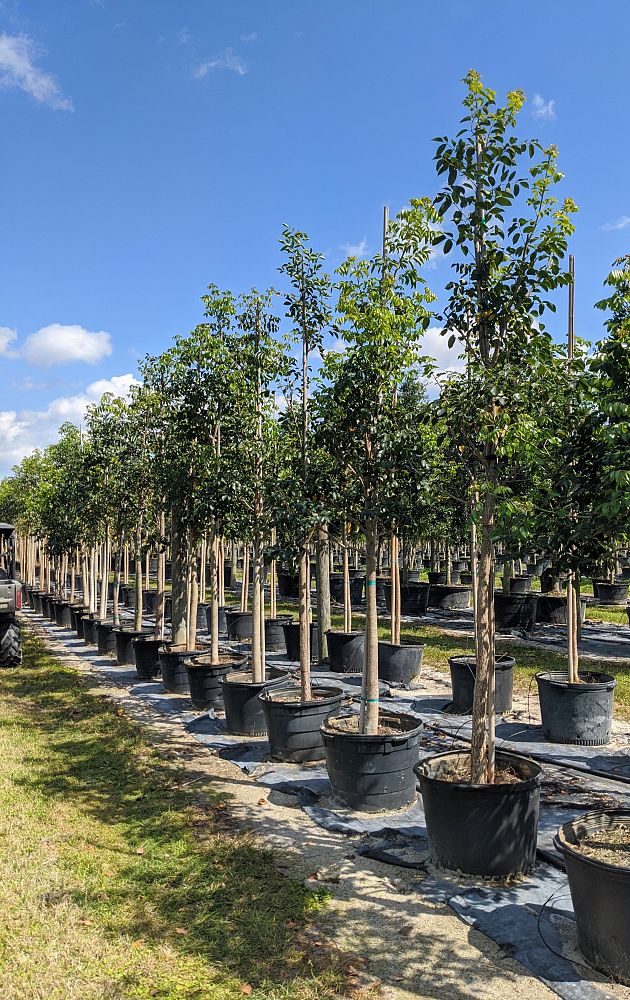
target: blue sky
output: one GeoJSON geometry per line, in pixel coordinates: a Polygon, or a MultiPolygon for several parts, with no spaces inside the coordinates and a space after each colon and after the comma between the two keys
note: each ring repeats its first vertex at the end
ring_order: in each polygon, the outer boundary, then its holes
{"type": "MultiPolygon", "coordinates": [[[[572,249],[576,257],[576,330],[591,339],[601,334],[601,316],[592,309],[612,259],[628,250],[630,242],[630,87],[627,70],[630,5],[618,0],[595,6],[590,0],[529,0],[528,5],[502,0],[113,0],[0,0],[0,111],[4,143],[1,163],[0,326],[0,475],[29,448],[49,442],[62,419],[80,419],[84,406],[106,387],[125,388],[141,354],[158,352],[201,319],[199,296],[210,281],[237,291],[278,284],[278,238],[284,222],[306,230],[334,269],[352,247],[372,253],[379,244],[383,203],[397,211],[410,197],[436,193],[431,136],[453,133],[460,115],[461,79],[472,66],[500,93],[520,86],[530,98],[521,116],[521,131],[559,145],[565,190],[580,206],[572,249]]],[[[427,277],[438,292],[448,278],[448,267],[439,260],[427,277]]],[[[550,325],[562,337],[566,327],[564,309],[550,325]]]]}

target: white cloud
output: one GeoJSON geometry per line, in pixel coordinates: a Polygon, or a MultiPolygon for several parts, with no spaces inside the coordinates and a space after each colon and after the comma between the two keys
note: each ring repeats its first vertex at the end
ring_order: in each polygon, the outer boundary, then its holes
{"type": "Polygon", "coordinates": [[[6,327],[0,327],[0,356],[9,357],[15,357],[15,351],[10,350],[10,346],[17,338],[17,333],[14,329],[6,327]]]}
{"type": "Polygon", "coordinates": [[[0,36],[0,87],[7,89],[19,88],[39,103],[47,105],[55,110],[74,111],[72,101],[64,95],[57,78],[52,74],[37,67],[34,62],[46,51],[25,34],[9,35],[3,32],[0,36]]]}
{"type": "Polygon", "coordinates": [[[189,31],[186,27],[182,27],[177,34],[177,40],[179,45],[184,46],[190,41],[192,36],[189,31]]]}
{"type": "Polygon", "coordinates": [[[192,73],[196,79],[204,79],[208,74],[218,70],[228,70],[242,76],[246,74],[248,70],[246,63],[230,46],[220,53],[206,61],[197,65],[192,73]]]}
{"type": "Polygon", "coordinates": [[[105,392],[110,392],[116,396],[127,397],[131,386],[138,383],[132,374],[128,373],[108,379],[100,379],[89,384],[84,391],[74,396],[60,397],[51,401],[44,410],[0,411],[0,476],[8,474],[14,464],[37,448],[43,448],[57,440],[59,427],[67,420],[79,426],[84,420],[88,405],[98,402],[105,392]]]}
{"type": "Polygon", "coordinates": [[[75,362],[96,363],[112,353],[110,334],[104,331],[91,332],[79,325],[66,325],[54,323],[28,336],[20,352],[20,356],[26,361],[34,365],[44,367],[75,362]]]}
{"type": "Polygon", "coordinates": [[[425,333],[421,345],[421,353],[434,359],[439,372],[459,372],[465,370],[465,359],[462,346],[457,340],[451,349],[448,345],[449,337],[442,333],[442,327],[430,327],[425,333]]]}
{"type": "Polygon", "coordinates": [[[241,41],[245,43],[253,43],[258,41],[258,36],[257,32],[252,32],[241,36],[241,41]]]}
{"type": "Polygon", "coordinates": [[[355,244],[348,243],[341,245],[340,249],[345,252],[348,256],[359,257],[364,257],[368,249],[368,243],[367,238],[363,238],[359,243],[355,244]]]}
{"type": "Polygon", "coordinates": [[[619,231],[630,227],[630,216],[622,215],[615,221],[606,223],[599,228],[603,231],[619,231]]]}
{"type": "Polygon", "coordinates": [[[532,114],[535,119],[541,121],[550,121],[555,120],[556,116],[555,107],[555,100],[551,99],[546,101],[540,94],[535,94],[533,100],[532,114]]]}

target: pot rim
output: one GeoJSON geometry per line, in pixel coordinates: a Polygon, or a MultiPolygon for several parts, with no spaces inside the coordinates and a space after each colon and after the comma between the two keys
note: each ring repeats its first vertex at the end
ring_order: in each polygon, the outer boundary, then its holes
{"type": "MultiPolygon", "coordinates": [[[[612,690],[616,687],[617,682],[616,678],[612,675],[597,671],[588,672],[601,679],[597,681],[583,681],[580,683],[570,683],[567,677],[563,671],[540,671],[535,674],[535,679],[538,684],[542,683],[558,689],[570,689],[571,691],[612,690]]],[[[577,676],[584,676],[581,670],[577,676]]]]}
{"type": "Polygon", "coordinates": [[[521,779],[514,783],[495,784],[447,781],[426,772],[426,768],[430,766],[434,761],[443,759],[447,757],[471,757],[471,750],[450,750],[431,755],[418,762],[413,768],[414,772],[419,779],[435,785],[446,786],[459,790],[483,790],[491,794],[513,794],[537,787],[541,783],[543,770],[542,766],[530,757],[510,751],[496,751],[496,760],[518,761],[526,764],[528,768],[533,766],[538,772],[528,778],[521,779]]]}
{"type": "MultiPolygon", "coordinates": [[[[474,654],[467,655],[463,654],[453,656],[448,658],[449,667],[454,662],[456,666],[469,667],[473,667],[476,671],[476,658],[474,654]]],[[[502,654],[499,656],[495,657],[495,670],[497,665],[502,666],[505,670],[515,666],[516,658],[507,654],[502,654]]]]}
{"type": "MultiPolygon", "coordinates": [[[[342,687],[337,687],[331,684],[312,684],[312,691],[327,691],[331,693],[322,698],[303,699],[283,701],[282,703],[296,709],[318,705],[326,705],[335,702],[339,696],[343,697],[344,692],[342,687]]],[[[273,696],[282,694],[285,695],[289,692],[293,692],[300,693],[300,688],[296,686],[280,688],[279,687],[265,688],[258,696],[261,701],[279,704],[281,699],[273,696]]]]}
{"type": "Polygon", "coordinates": [[[393,643],[387,640],[378,640],[378,646],[389,647],[396,650],[405,649],[403,650],[412,649],[419,649],[424,650],[426,647],[426,643],[411,643],[405,642],[398,644],[393,643]]]}
{"type": "Polygon", "coordinates": [[[328,636],[331,634],[339,636],[346,636],[351,638],[358,637],[365,637],[365,631],[351,631],[347,632],[343,630],[340,630],[331,628],[325,631],[325,635],[328,636]]]}
{"type": "Polygon", "coordinates": [[[594,820],[604,816],[617,816],[626,819],[630,826],[630,809],[610,809],[596,811],[587,813],[573,820],[568,821],[560,826],[553,840],[554,846],[560,853],[569,855],[575,860],[585,865],[626,879],[630,878],[630,866],[615,865],[602,860],[590,857],[578,851],[575,846],[567,838],[567,832],[578,823],[590,820],[594,820]]]}
{"type": "Polygon", "coordinates": [[[332,714],[320,727],[320,732],[327,737],[343,739],[354,741],[354,740],[372,743],[386,742],[400,743],[419,734],[424,727],[424,723],[409,712],[397,712],[379,709],[379,718],[386,717],[398,720],[402,718],[412,720],[415,725],[402,732],[393,734],[366,734],[333,730],[326,728],[327,724],[331,720],[332,714]]]}
{"type": "Polygon", "coordinates": [[[233,664],[241,665],[245,663],[247,658],[245,654],[224,654],[227,662],[211,663],[201,663],[197,661],[201,658],[196,656],[185,660],[183,664],[187,669],[199,671],[207,670],[208,671],[216,671],[224,669],[230,669],[233,664]]]}
{"type": "MultiPolygon", "coordinates": [[[[243,675],[252,676],[252,671],[246,670],[244,671],[234,671],[231,675],[227,675],[221,679],[221,684],[228,684],[232,686],[240,686],[250,688],[263,685],[274,685],[280,682],[284,682],[288,675],[288,671],[278,676],[260,681],[246,680],[243,675]]],[[[264,674],[267,674],[271,668],[267,667],[264,674]]],[[[273,669],[280,669],[275,667],[273,669]]]]}

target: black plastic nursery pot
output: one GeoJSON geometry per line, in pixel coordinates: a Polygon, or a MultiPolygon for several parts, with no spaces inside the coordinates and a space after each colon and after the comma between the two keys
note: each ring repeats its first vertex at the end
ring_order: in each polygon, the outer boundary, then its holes
{"type": "MultiPolygon", "coordinates": [[[[298,662],[300,657],[299,648],[299,623],[291,620],[281,623],[284,633],[287,658],[292,661],[298,662]]],[[[317,622],[310,623],[310,637],[311,661],[316,660],[318,656],[318,647],[319,641],[318,626],[317,622]]]]}
{"type": "Polygon", "coordinates": [[[139,679],[144,680],[151,680],[159,676],[160,670],[159,651],[163,645],[163,639],[155,638],[148,636],[138,636],[132,640],[135,658],[136,672],[139,679]]]}
{"type": "Polygon", "coordinates": [[[296,599],[299,598],[299,575],[280,572],[277,575],[278,594],[282,598],[296,599]]]}
{"type": "Polygon", "coordinates": [[[135,664],[135,648],[132,640],[148,633],[140,631],[118,627],[115,631],[116,653],[116,658],[119,665],[135,664]]]}
{"type": "MultiPolygon", "coordinates": [[[[405,584],[401,584],[400,591],[400,596],[401,614],[407,616],[424,616],[427,612],[429,599],[430,587],[428,583],[424,582],[416,583],[410,582],[405,584]]],[[[384,586],[385,592],[385,609],[391,612],[391,583],[387,582],[384,586]]]]}
{"type": "Polygon", "coordinates": [[[99,654],[116,654],[116,639],[115,626],[113,621],[96,621],[96,632],[97,646],[99,654]]]}
{"type": "Polygon", "coordinates": [[[495,620],[497,629],[521,629],[525,631],[531,631],[535,623],[539,595],[534,593],[516,594],[512,593],[508,595],[495,590],[494,599],[495,620]]]}
{"type": "Polygon", "coordinates": [[[73,605],[71,608],[71,616],[72,628],[75,632],[78,638],[82,639],[84,637],[83,630],[83,617],[88,611],[88,607],[81,605],[73,605]]]}
{"type": "Polygon", "coordinates": [[[83,628],[83,639],[86,645],[97,645],[96,618],[91,613],[87,613],[82,616],[83,628]]]}
{"type": "Polygon", "coordinates": [[[527,594],[531,591],[532,579],[530,576],[518,576],[510,579],[510,594],[513,595],[527,594]]]}
{"type": "Polygon", "coordinates": [[[244,611],[227,609],[225,613],[226,617],[226,629],[229,640],[241,641],[252,637],[252,611],[244,611]]]}
{"type": "Polygon", "coordinates": [[[186,661],[194,659],[204,651],[173,647],[162,645],[159,650],[159,661],[162,680],[165,690],[174,694],[189,694],[189,685],[186,661]]]}
{"type": "Polygon", "coordinates": [[[156,609],[158,592],[157,590],[143,590],[143,609],[149,614],[154,614],[156,609]]]}
{"type": "Polygon", "coordinates": [[[605,745],[610,739],[616,679],[611,675],[590,672],[579,673],[580,683],[569,683],[565,672],[545,671],[536,674],[540,703],[544,740],[554,743],[593,746],[605,745]]]}
{"type": "Polygon", "coordinates": [[[578,944],[588,963],[607,976],[626,985],[630,985],[630,868],[612,864],[584,854],[578,850],[578,844],[591,835],[621,827],[630,828],[630,810],[611,810],[610,811],[589,813],[563,825],[554,839],[554,845],[564,859],[575,916],[578,944]]]}
{"type": "Polygon", "coordinates": [[[428,571],[428,581],[430,585],[446,584],[447,580],[447,575],[445,571],[428,571]]]}
{"type": "Polygon", "coordinates": [[[42,602],[43,596],[40,591],[34,591],[32,595],[32,607],[36,613],[42,615],[42,602]]]}
{"type": "Polygon", "coordinates": [[[541,593],[548,593],[556,590],[565,590],[567,587],[567,578],[564,576],[560,576],[551,569],[545,569],[541,575],[541,593]]]}
{"type": "Polygon", "coordinates": [[[330,589],[331,601],[341,604],[343,603],[343,574],[330,574],[330,589]]]}
{"type": "Polygon", "coordinates": [[[535,865],[542,768],[532,760],[514,753],[496,752],[496,769],[509,768],[520,780],[508,784],[478,784],[448,779],[447,774],[455,767],[470,766],[470,753],[463,751],[448,751],[423,760],[414,768],[420,783],[430,852],[434,860],[446,869],[484,877],[502,877],[529,872],[535,865]]]}
{"type": "Polygon", "coordinates": [[[280,687],[287,684],[287,674],[272,677],[267,669],[264,681],[254,682],[250,671],[237,671],[228,673],[220,679],[222,689],[227,728],[230,733],[236,735],[261,736],[266,734],[266,721],[262,703],[259,696],[267,687],[280,687]]]}
{"type": "Polygon", "coordinates": [[[627,581],[613,582],[603,580],[593,581],[594,588],[594,594],[600,603],[608,605],[626,605],[628,598],[629,583],[627,581]],[[597,585],[597,590],[595,590],[595,585],[597,585]]]}
{"type": "Polygon", "coordinates": [[[55,604],[55,620],[57,625],[64,628],[68,628],[71,627],[71,614],[69,601],[57,601],[55,604]]]}
{"type": "Polygon", "coordinates": [[[284,624],[293,620],[292,616],[288,615],[272,619],[265,619],[265,648],[267,652],[273,652],[286,653],[286,646],[285,635],[283,627],[284,624]]]}
{"type": "Polygon", "coordinates": [[[188,678],[190,697],[194,708],[201,711],[211,708],[223,709],[224,705],[221,683],[221,679],[232,670],[244,668],[246,661],[246,657],[228,653],[219,653],[219,662],[213,662],[211,654],[205,654],[185,662],[188,678]]]}
{"type": "MultiPolygon", "coordinates": [[[[218,613],[218,623],[219,635],[227,635],[227,624],[226,613],[228,609],[227,606],[219,606],[218,613]]],[[[211,624],[211,605],[206,606],[206,625],[208,634],[211,634],[212,627],[211,624]]]]}
{"type": "Polygon", "coordinates": [[[416,800],[416,783],[412,767],[418,762],[422,725],[417,718],[401,713],[390,712],[380,709],[379,720],[382,724],[397,728],[401,732],[379,735],[365,735],[355,732],[345,732],[331,728],[331,717],[322,725],[321,729],[325,750],[327,768],[334,797],[349,808],[369,812],[391,811],[407,807],[416,800]]]}
{"type": "MultiPolygon", "coordinates": [[[[567,625],[567,598],[562,595],[556,595],[546,594],[539,597],[536,616],[536,622],[541,623],[563,625],[567,625]]],[[[580,603],[580,619],[583,623],[586,617],[587,598],[581,598],[580,603]]]]}
{"type": "Polygon", "coordinates": [[[468,587],[472,586],[473,578],[471,571],[466,570],[460,572],[460,583],[464,586],[468,587]]]}
{"type": "Polygon", "coordinates": [[[380,679],[396,687],[408,687],[419,675],[421,671],[424,648],[424,644],[408,644],[398,645],[383,641],[378,642],[378,675],[380,679]]]}
{"type": "Polygon", "coordinates": [[[42,613],[41,611],[43,617],[49,619],[54,618],[54,615],[51,610],[52,606],[52,602],[54,599],[54,595],[50,594],[45,594],[41,596],[42,613]]]}
{"type": "Polygon", "coordinates": [[[360,673],[363,667],[365,634],[361,632],[345,632],[333,630],[327,630],[326,634],[328,646],[329,668],[332,672],[347,673],[360,673]]]}
{"type": "Polygon", "coordinates": [[[462,610],[470,608],[471,604],[472,592],[472,588],[456,585],[437,584],[439,585],[430,585],[428,597],[428,608],[446,610],[462,610]]]}
{"type": "Polygon", "coordinates": [[[265,688],[259,696],[264,712],[272,760],[299,763],[322,760],[325,756],[321,727],[330,713],[340,708],[343,697],[343,689],[328,685],[314,684],[312,688],[312,699],[301,700],[299,687],[265,688]]]}
{"type": "MultiPolygon", "coordinates": [[[[472,713],[476,672],[476,661],[474,656],[455,656],[448,659],[450,669],[452,689],[452,710],[454,714],[465,715],[472,713]]],[[[501,715],[510,712],[512,708],[514,657],[504,655],[496,658],[495,663],[495,694],[494,701],[496,714],[501,715]]]]}

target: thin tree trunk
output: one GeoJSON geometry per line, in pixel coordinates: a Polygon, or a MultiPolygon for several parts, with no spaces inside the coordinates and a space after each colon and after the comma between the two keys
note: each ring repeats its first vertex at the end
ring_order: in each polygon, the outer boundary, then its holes
{"type": "Polygon", "coordinates": [[[360,726],[361,732],[367,735],[375,735],[378,731],[379,709],[378,657],[378,622],[376,596],[376,589],[378,546],[378,527],[375,519],[369,519],[366,524],[366,621],[360,726]]]}
{"type": "Polygon", "coordinates": [[[142,543],[142,528],[140,523],[136,529],[134,561],[135,567],[135,600],[134,623],[134,630],[140,631],[142,626],[143,584],[142,553],[141,549],[142,543]]]}
{"type": "Polygon", "coordinates": [[[349,569],[349,557],[347,537],[347,527],[344,520],[343,531],[343,582],[344,604],[344,631],[349,632],[352,630],[352,620],[351,597],[349,569]]]}
{"type": "Polygon", "coordinates": [[[116,555],[116,564],[113,591],[113,621],[115,626],[119,626],[120,622],[119,605],[119,592],[121,577],[123,551],[124,539],[125,535],[123,530],[116,555]]]}
{"type": "Polygon", "coordinates": [[[156,608],[156,620],[155,624],[154,637],[158,639],[164,639],[165,613],[165,587],[166,553],[164,546],[164,542],[166,531],[166,520],[164,511],[161,509],[159,517],[159,526],[160,542],[157,555],[157,585],[156,608]]]}
{"type": "Polygon", "coordinates": [[[310,633],[310,566],[308,542],[304,542],[300,549],[299,578],[299,644],[301,695],[302,700],[307,701],[312,699],[310,667],[311,652],[310,633]]]}
{"type": "Polygon", "coordinates": [[[264,681],[263,640],[261,625],[261,583],[263,560],[263,539],[262,532],[257,529],[254,534],[253,549],[253,587],[252,610],[252,679],[256,682],[264,681]]]}
{"type": "Polygon", "coordinates": [[[195,650],[196,646],[197,620],[197,614],[199,598],[198,569],[198,557],[196,544],[192,538],[192,532],[188,533],[188,557],[189,591],[188,626],[187,643],[188,649],[195,650]]]}
{"type": "Polygon", "coordinates": [[[185,540],[182,522],[178,513],[173,509],[172,516],[171,545],[172,565],[172,644],[177,647],[184,647],[187,642],[188,627],[187,622],[188,591],[187,580],[187,561],[185,540]]]}
{"type": "Polygon", "coordinates": [[[493,540],[496,501],[493,493],[494,479],[494,454],[487,458],[486,482],[489,487],[484,498],[481,530],[476,609],[478,644],[473,709],[471,749],[471,783],[493,782],[494,776],[494,758],[490,760],[488,754],[487,711],[490,674],[494,672],[495,639],[494,630],[494,573],[493,540]]]}
{"type": "Polygon", "coordinates": [[[209,543],[210,573],[210,624],[211,646],[211,663],[219,663],[219,606],[220,602],[219,591],[219,585],[221,569],[221,560],[219,556],[220,541],[217,534],[216,523],[214,519],[211,526],[209,543]]]}
{"type": "Polygon", "coordinates": [[[328,526],[319,524],[317,534],[316,557],[318,639],[318,659],[320,663],[328,661],[328,652],[327,633],[331,626],[330,566],[330,548],[328,526]]]}

